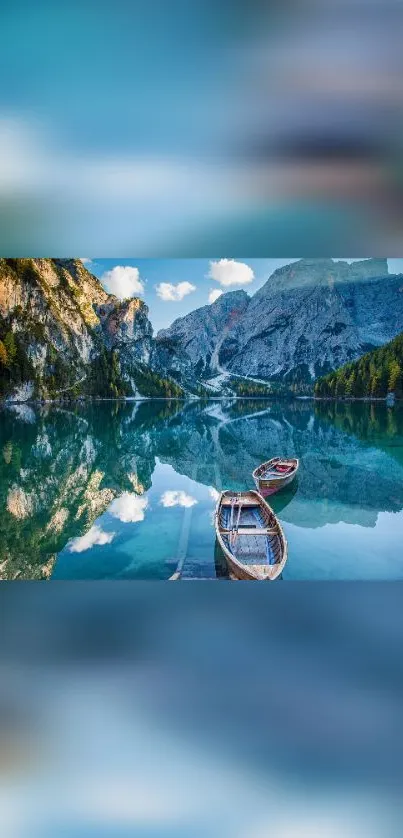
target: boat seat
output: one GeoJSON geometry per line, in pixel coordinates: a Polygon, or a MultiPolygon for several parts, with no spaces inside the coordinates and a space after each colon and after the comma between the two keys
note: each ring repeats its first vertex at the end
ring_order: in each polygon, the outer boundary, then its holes
{"type": "Polygon", "coordinates": [[[239,502],[239,501],[230,502],[226,500],[222,502],[222,507],[229,508],[233,507],[235,508],[239,507],[240,502],[243,508],[244,507],[250,506],[254,507],[258,507],[258,500],[254,498],[249,499],[244,499],[239,502]]]}
{"type": "Polygon", "coordinates": [[[276,527],[272,528],[268,528],[240,527],[237,530],[235,527],[231,529],[222,527],[220,527],[220,534],[228,534],[235,533],[243,535],[278,535],[278,531],[276,527]]]}
{"type": "Polygon", "coordinates": [[[248,535],[252,536],[257,535],[266,535],[277,534],[277,529],[254,528],[247,528],[241,527],[234,531],[235,533],[241,535],[248,535]]]}

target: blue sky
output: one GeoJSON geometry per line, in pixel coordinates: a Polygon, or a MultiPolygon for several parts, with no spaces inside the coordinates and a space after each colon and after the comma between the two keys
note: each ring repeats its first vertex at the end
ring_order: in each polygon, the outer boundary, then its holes
{"type": "Polygon", "coordinates": [[[211,291],[232,291],[241,288],[251,294],[261,287],[273,271],[278,267],[292,261],[291,259],[241,259],[237,260],[203,259],[103,259],[96,258],[85,266],[103,281],[109,292],[116,293],[122,288],[122,296],[130,296],[131,286],[133,290],[133,296],[141,296],[149,307],[151,321],[155,331],[168,326],[176,319],[201,306],[208,304],[211,291]],[[137,269],[139,281],[145,290],[139,291],[136,285],[136,274],[132,274],[132,286],[125,284],[125,273],[116,271],[117,266],[137,269]],[[209,277],[212,263],[219,266],[217,275],[221,277],[221,282],[209,277]],[[183,299],[166,299],[170,296],[181,297],[184,291],[183,299]],[[234,283],[230,285],[222,285],[226,281],[234,283]],[[165,286],[173,286],[173,291],[165,286]]]}
{"type": "MultiPolygon", "coordinates": [[[[272,273],[279,267],[293,261],[292,259],[222,259],[218,258],[206,259],[102,259],[85,259],[87,268],[101,280],[108,291],[121,297],[140,296],[148,305],[152,324],[155,332],[170,325],[175,319],[209,303],[209,297],[212,291],[219,292],[233,291],[242,288],[251,295],[261,287],[272,273]]],[[[403,259],[389,259],[389,270],[394,273],[403,272],[403,259]]]]}

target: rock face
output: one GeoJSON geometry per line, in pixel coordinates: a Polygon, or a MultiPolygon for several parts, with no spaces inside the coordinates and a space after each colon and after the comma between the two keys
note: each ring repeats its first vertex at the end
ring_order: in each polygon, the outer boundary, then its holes
{"type": "Polygon", "coordinates": [[[247,310],[250,299],[246,292],[241,290],[223,294],[213,305],[207,305],[174,322],[170,328],[159,332],[156,339],[156,354],[159,361],[159,366],[174,375],[178,374],[185,377],[200,379],[208,378],[220,370],[220,365],[231,352],[228,348],[234,341],[234,335],[247,310]],[[223,344],[227,344],[227,349],[223,350],[223,344]]]}
{"type": "Polygon", "coordinates": [[[153,348],[152,329],[148,316],[148,309],[142,300],[135,298],[121,302],[115,297],[106,293],[98,279],[88,272],[80,260],[46,259],[0,259],[0,390],[3,395],[23,401],[34,396],[54,397],[85,394],[108,396],[129,395],[138,393],[137,380],[140,369],[143,388],[148,386],[142,371],[144,367],[149,368],[153,348]]]}
{"type": "Polygon", "coordinates": [[[368,259],[350,264],[329,259],[304,259],[278,269],[250,299],[243,291],[223,294],[216,302],[174,322],[170,328],[157,334],[158,346],[170,346],[171,354],[170,368],[174,372],[176,359],[180,358],[181,367],[195,368],[200,378],[225,371],[233,375],[292,383],[311,382],[317,377],[392,339],[403,329],[403,275],[389,275],[387,259],[368,259]]]}
{"type": "Polygon", "coordinates": [[[117,353],[119,360],[120,373],[128,386],[128,394],[137,394],[137,388],[135,371],[138,365],[149,367],[152,361],[153,337],[151,324],[148,318],[148,308],[140,298],[132,298],[121,303],[113,298],[108,298],[108,302],[96,307],[96,312],[100,322],[104,344],[107,350],[117,353]]]}

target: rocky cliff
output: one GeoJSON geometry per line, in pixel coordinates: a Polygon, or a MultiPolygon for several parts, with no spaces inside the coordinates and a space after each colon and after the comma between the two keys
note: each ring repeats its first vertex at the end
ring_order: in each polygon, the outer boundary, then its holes
{"type": "Polygon", "coordinates": [[[0,394],[22,400],[35,396],[63,398],[82,395],[110,396],[143,394],[154,395],[178,394],[178,386],[164,380],[150,368],[153,344],[152,329],[148,316],[148,309],[142,300],[135,298],[121,302],[115,297],[106,293],[98,279],[87,270],[80,260],[50,259],[0,259],[0,394]]]}
{"type": "Polygon", "coordinates": [[[180,358],[180,369],[194,369],[199,377],[206,378],[215,374],[223,374],[296,384],[309,382],[395,337],[403,328],[403,275],[389,275],[387,259],[367,259],[350,264],[329,259],[304,259],[278,269],[250,299],[243,291],[223,294],[216,302],[174,322],[170,328],[158,333],[157,346],[171,348],[170,369],[175,372],[176,359],[180,358]]]}
{"type": "Polygon", "coordinates": [[[230,346],[239,325],[246,312],[250,299],[244,290],[225,293],[213,304],[202,307],[175,321],[170,328],[159,332],[156,339],[156,355],[160,369],[165,369],[175,376],[184,379],[206,380],[220,371],[220,364],[225,362],[227,355],[231,356],[230,346]],[[225,343],[226,351],[222,348],[225,343]]]}

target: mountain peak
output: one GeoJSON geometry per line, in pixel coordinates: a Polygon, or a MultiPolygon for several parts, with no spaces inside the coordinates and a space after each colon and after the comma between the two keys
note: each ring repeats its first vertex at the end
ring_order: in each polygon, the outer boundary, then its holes
{"type": "Polygon", "coordinates": [[[345,283],[365,281],[385,276],[390,276],[387,258],[376,258],[364,259],[351,262],[329,258],[304,258],[285,265],[275,270],[255,296],[259,297],[274,293],[318,286],[332,286],[336,283],[345,283]]]}
{"type": "Polygon", "coordinates": [[[238,289],[231,291],[225,292],[218,297],[209,307],[218,308],[226,308],[238,305],[244,305],[251,299],[247,293],[244,289],[238,289]]]}
{"type": "Polygon", "coordinates": [[[349,272],[352,279],[360,279],[377,278],[389,275],[388,258],[369,258],[350,263],[342,263],[348,265],[349,272]]]}

